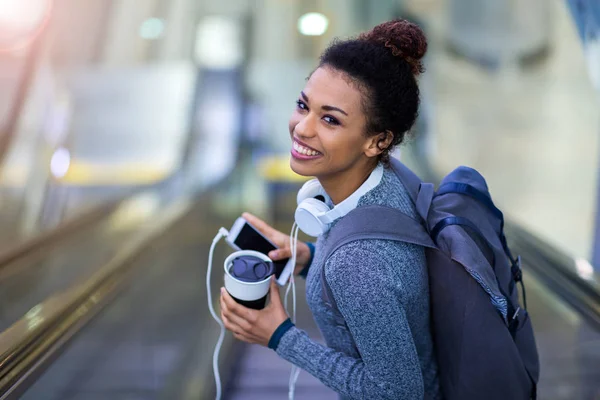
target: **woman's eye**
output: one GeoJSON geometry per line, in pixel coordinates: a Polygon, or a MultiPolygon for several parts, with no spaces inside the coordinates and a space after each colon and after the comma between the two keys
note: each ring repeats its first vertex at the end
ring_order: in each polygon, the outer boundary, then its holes
{"type": "Polygon", "coordinates": [[[298,108],[303,110],[307,110],[308,108],[304,102],[300,100],[298,100],[297,99],[296,104],[298,108]]]}
{"type": "Polygon", "coordinates": [[[331,125],[340,125],[339,121],[335,118],[330,116],[325,116],[322,118],[326,121],[325,122],[331,125]]]}

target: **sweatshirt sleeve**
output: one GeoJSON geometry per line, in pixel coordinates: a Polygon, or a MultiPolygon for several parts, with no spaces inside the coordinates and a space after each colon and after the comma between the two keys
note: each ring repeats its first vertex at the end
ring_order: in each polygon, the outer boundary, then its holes
{"type": "Polygon", "coordinates": [[[276,351],[282,357],[310,373],[326,385],[345,397],[356,399],[422,399],[424,394],[423,382],[419,359],[407,320],[402,298],[404,293],[402,282],[392,276],[392,266],[401,270],[407,267],[399,264],[416,262],[420,258],[414,253],[420,250],[416,246],[400,243],[392,246],[389,241],[373,240],[348,243],[336,251],[329,259],[326,265],[326,278],[330,286],[333,296],[357,346],[359,357],[352,357],[317,343],[310,339],[307,334],[296,327],[289,329],[282,337],[276,351]],[[398,257],[398,245],[402,246],[402,257],[398,257]],[[390,245],[395,251],[390,252],[390,245]]]}

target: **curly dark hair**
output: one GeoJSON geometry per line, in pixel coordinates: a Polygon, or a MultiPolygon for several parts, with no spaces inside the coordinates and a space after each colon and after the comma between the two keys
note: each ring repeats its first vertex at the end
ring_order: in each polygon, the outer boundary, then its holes
{"type": "Polygon", "coordinates": [[[389,131],[393,136],[392,143],[380,154],[380,160],[388,165],[391,150],[396,146],[401,144],[417,118],[419,105],[419,89],[416,77],[425,70],[421,61],[427,50],[427,40],[422,30],[415,24],[406,20],[399,19],[380,24],[369,31],[347,40],[335,40],[321,55],[319,67],[331,67],[346,74],[349,79],[363,94],[363,108],[367,118],[366,135],[373,136],[389,131]]]}

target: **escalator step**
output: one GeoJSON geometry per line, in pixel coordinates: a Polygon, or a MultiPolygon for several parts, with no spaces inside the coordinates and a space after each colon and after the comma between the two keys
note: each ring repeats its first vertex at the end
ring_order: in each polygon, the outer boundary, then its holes
{"type": "MultiPolygon", "coordinates": [[[[239,372],[231,383],[228,400],[245,400],[262,399],[266,400],[287,398],[289,377],[291,372],[291,364],[279,357],[273,350],[257,345],[248,345],[238,368],[239,372]]],[[[318,380],[306,372],[302,370],[296,384],[295,394],[297,399],[315,399],[320,400],[337,399],[336,393],[324,385],[318,380]]]]}

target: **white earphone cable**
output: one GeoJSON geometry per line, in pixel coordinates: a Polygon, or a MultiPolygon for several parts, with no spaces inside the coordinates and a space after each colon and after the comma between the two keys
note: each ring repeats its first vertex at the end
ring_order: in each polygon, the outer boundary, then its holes
{"type": "MultiPolygon", "coordinates": [[[[225,336],[226,330],[224,325],[214,309],[210,281],[211,276],[214,250],[218,242],[224,237],[228,236],[229,232],[224,228],[220,228],[218,233],[213,240],[210,248],[206,280],[207,297],[209,310],[213,318],[220,327],[220,332],[218,340],[213,353],[213,371],[215,379],[216,393],[215,399],[220,400],[222,395],[222,386],[218,366],[218,358],[225,336]]],[[[288,296],[291,288],[292,294],[292,310],[291,319],[294,324],[296,323],[296,308],[297,304],[294,275],[292,270],[284,298],[284,306],[287,313],[287,308],[288,296]]],[[[293,267],[295,269],[297,252],[297,243],[299,230],[298,226],[294,223],[290,236],[291,258],[293,267]]],[[[290,375],[288,396],[289,400],[294,400],[295,385],[299,376],[301,369],[292,364],[292,370],[290,375]]]]}
{"type": "Polygon", "coordinates": [[[229,232],[224,228],[220,228],[218,233],[215,237],[210,248],[206,280],[206,285],[209,309],[213,319],[217,322],[220,327],[220,333],[213,355],[213,370],[215,379],[216,391],[216,400],[220,400],[222,393],[222,389],[219,371],[218,368],[218,360],[219,354],[225,335],[225,327],[223,323],[216,313],[213,307],[213,301],[211,291],[210,281],[212,269],[213,255],[216,244],[224,237],[228,236],[229,232]]]}
{"type": "MultiPolygon", "coordinates": [[[[287,311],[287,300],[290,287],[292,288],[292,314],[291,319],[294,324],[296,323],[296,291],[295,286],[294,273],[292,273],[290,277],[290,282],[286,291],[285,298],[285,306],[287,311]]],[[[290,244],[292,256],[292,264],[295,269],[297,254],[297,244],[299,229],[296,223],[294,223],[290,235],[290,244]]],[[[288,396],[289,400],[294,400],[295,385],[301,370],[301,369],[292,364],[292,368],[289,381],[289,389],[288,396]]]]}

